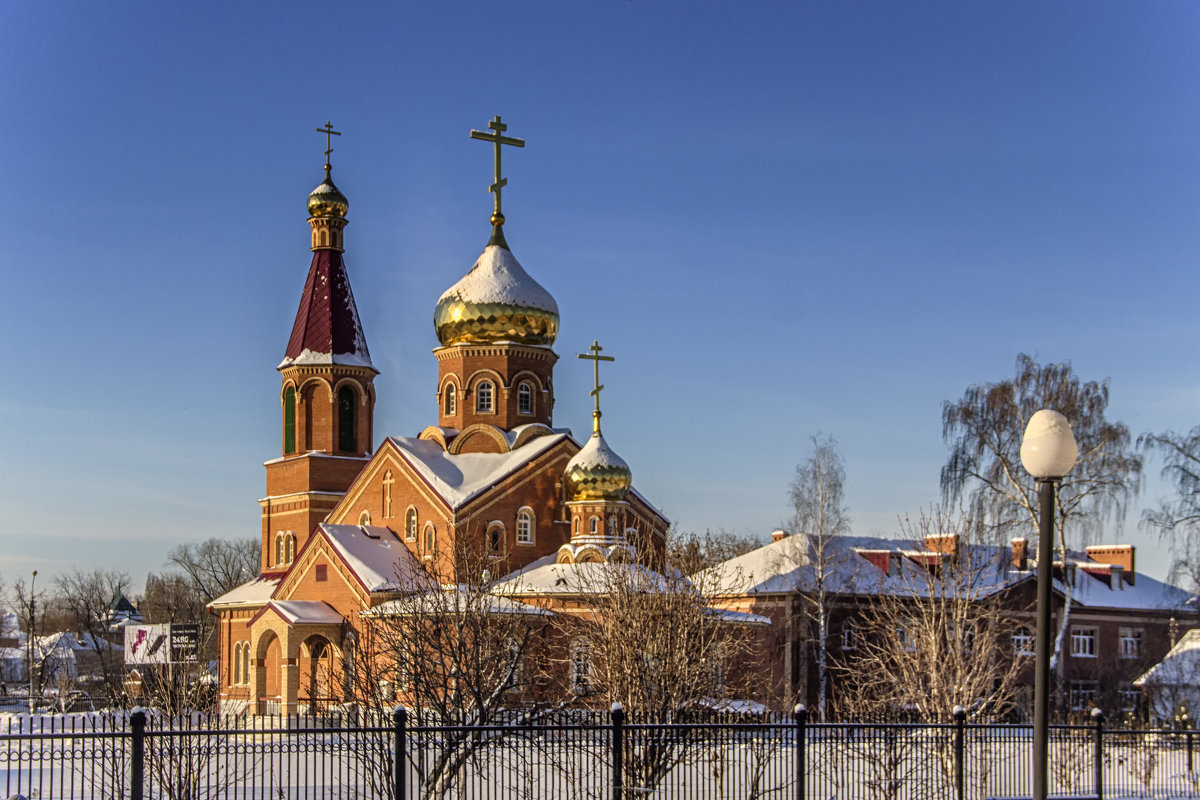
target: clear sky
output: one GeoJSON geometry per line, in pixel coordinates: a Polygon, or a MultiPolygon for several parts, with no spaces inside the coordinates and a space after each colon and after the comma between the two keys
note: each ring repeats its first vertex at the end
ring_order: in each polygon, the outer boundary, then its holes
{"type": "MultiPolygon", "coordinates": [[[[0,229],[3,239],[0,327],[7,362],[0,400],[0,576],[98,567],[127,569],[139,584],[177,542],[258,534],[265,461],[280,451],[277,373],[310,259],[304,198],[320,181],[326,119],[345,135],[334,141],[334,179],[351,201],[346,257],[374,363],[379,368],[376,434],[413,435],[436,420],[433,304],[478,256],[489,235],[491,149],[466,135],[499,113],[528,147],[505,153],[507,235],[516,257],[560,303],[555,424],[589,432],[591,368],[574,357],[596,339],[618,360],[603,373],[605,438],[632,466],[637,487],[685,530],[721,529],[764,537],[788,517],[787,486],[814,433],[835,435],[847,462],[847,499],[858,534],[893,534],[897,517],[938,499],[942,405],[971,384],[1010,376],[1018,351],[1073,363],[1083,379],[1112,378],[1110,414],[1140,433],[1200,424],[1200,224],[1200,5],[1193,2],[545,2],[468,3],[6,3],[0,40],[0,229]]],[[[1140,566],[1163,573],[1158,543],[1136,531],[1137,511],[1106,539],[1138,542],[1140,566]]],[[[1151,480],[1143,503],[1163,491],[1151,480]]]]}

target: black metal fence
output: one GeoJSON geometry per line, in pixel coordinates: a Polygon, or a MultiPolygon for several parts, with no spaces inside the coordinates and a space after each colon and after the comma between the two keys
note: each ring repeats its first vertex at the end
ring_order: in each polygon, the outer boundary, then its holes
{"type": "MultiPolygon", "coordinates": [[[[644,720],[614,712],[570,712],[530,723],[452,726],[409,717],[402,709],[385,718],[348,715],[275,717],[188,716],[168,719],[149,713],[9,717],[0,728],[0,792],[4,797],[205,800],[248,798],[383,798],[389,800],[505,798],[587,798],[625,800],[644,797],[803,800],[970,800],[1031,795],[1032,732],[1030,726],[968,723],[961,715],[949,723],[811,723],[803,711],[793,716],[735,720],[714,715],[665,723],[644,720]]],[[[1099,717],[1093,724],[1051,727],[1051,793],[1079,797],[1200,797],[1195,731],[1109,729],[1099,717]]]]}

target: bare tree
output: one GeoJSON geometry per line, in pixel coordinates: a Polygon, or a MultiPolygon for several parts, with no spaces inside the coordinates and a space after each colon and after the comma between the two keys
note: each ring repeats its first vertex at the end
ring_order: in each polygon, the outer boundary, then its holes
{"type": "Polygon", "coordinates": [[[95,569],[87,573],[77,569],[70,573],[56,578],[57,601],[71,614],[73,631],[85,634],[84,641],[90,641],[96,649],[95,658],[109,701],[116,702],[123,694],[124,662],[122,649],[100,644],[109,640],[109,608],[114,598],[127,592],[129,587],[129,576],[123,572],[95,569]]]}
{"type": "MultiPolygon", "coordinates": [[[[957,705],[970,716],[989,716],[1009,710],[1013,701],[1021,664],[1013,655],[1011,610],[1005,604],[1007,552],[1002,547],[981,545],[972,520],[936,509],[903,523],[903,537],[919,543],[910,555],[900,556],[886,574],[881,574],[878,596],[862,607],[860,632],[852,658],[844,658],[837,664],[847,691],[838,699],[851,713],[880,716],[909,715],[924,720],[945,719],[957,705]]],[[[953,755],[942,742],[930,751],[927,742],[891,740],[872,768],[885,771],[875,777],[879,787],[896,787],[901,763],[911,765],[914,758],[932,757],[941,765],[946,785],[953,785],[953,755]]],[[[986,782],[986,765],[978,762],[975,773],[981,784],[986,782]]]]}
{"type": "Polygon", "coordinates": [[[1143,527],[1155,530],[1170,541],[1173,555],[1172,579],[1185,578],[1193,589],[1200,589],[1200,425],[1185,434],[1170,431],[1160,434],[1142,434],[1138,440],[1138,446],[1145,452],[1158,454],[1163,460],[1161,475],[1174,488],[1174,496],[1160,501],[1158,507],[1145,509],[1141,523],[1143,527]]]}
{"type": "MultiPolygon", "coordinates": [[[[476,538],[461,537],[450,553],[413,570],[399,569],[396,597],[363,611],[364,627],[348,677],[355,701],[386,720],[397,702],[409,708],[415,722],[442,725],[435,740],[417,742],[412,761],[420,780],[420,797],[445,798],[460,789],[468,771],[480,772],[501,762],[512,768],[520,757],[518,748],[505,748],[507,733],[467,731],[467,727],[510,724],[514,734],[564,706],[562,699],[553,697],[530,652],[546,652],[549,611],[494,594],[492,586],[505,570],[503,559],[489,558],[476,538]],[[498,761],[494,756],[501,750],[506,756],[498,761]]],[[[390,736],[384,736],[372,757],[378,765],[387,766],[390,736]]],[[[379,772],[377,791],[390,794],[386,771],[379,772]]]]}
{"type": "MultiPolygon", "coordinates": [[[[1128,503],[1141,488],[1143,458],[1133,450],[1127,425],[1105,419],[1109,395],[1108,380],[1081,382],[1068,362],[1040,365],[1025,353],[1017,356],[1015,377],[996,382],[970,386],[961,399],[943,406],[943,436],[952,449],[940,476],[944,499],[954,504],[966,496],[974,518],[993,532],[997,541],[1019,531],[1032,533],[1036,542],[1038,501],[1034,479],[1022,469],[1019,454],[1021,439],[1028,420],[1041,407],[1058,411],[1068,418],[1079,447],[1079,460],[1056,494],[1056,510],[1060,557],[1066,562],[1068,533],[1083,544],[1107,521],[1122,522],[1128,503]]],[[[1071,595],[1068,591],[1052,656],[1053,671],[1059,672],[1063,644],[1070,624],[1071,595]]]]}
{"type": "Polygon", "coordinates": [[[793,533],[802,538],[794,540],[797,546],[803,548],[804,568],[799,574],[804,576],[806,585],[799,587],[809,619],[816,629],[816,635],[812,638],[813,654],[817,668],[818,696],[817,710],[819,721],[826,721],[829,649],[829,631],[834,597],[842,586],[846,567],[843,548],[837,548],[835,537],[845,534],[849,528],[844,498],[845,471],[842,459],[833,438],[813,436],[811,455],[798,465],[790,490],[793,513],[790,523],[793,533]]]}
{"type": "MultiPolygon", "coordinates": [[[[690,553],[697,561],[667,561],[661,573],[636,562],[577,563],[564,571],[567,587],[588,598],[586,612],[573,615],[560,614],[556,619],[568,644],[568,674],[572,691],[609,703],[619,703],[635,720],[653,722],[700,722],[711,718],[734,688],[728,668],[735,664],[744,675],[754,675],[747,616],[709,607],[706,597],[718,587],[704,585],[704,579],[717,573],[699,569],[707,561],[702,550],[673,549],[668,545],[667,552],[679,556],[690,553]]],[[[673,769],[695,755],[705,740],[702,727],[643,730],[628,742],[624,762],[626,787],[635,792],[652,792],[673,769]]],[[[648,553],[647,541],[634,551],[648,553]]]]}

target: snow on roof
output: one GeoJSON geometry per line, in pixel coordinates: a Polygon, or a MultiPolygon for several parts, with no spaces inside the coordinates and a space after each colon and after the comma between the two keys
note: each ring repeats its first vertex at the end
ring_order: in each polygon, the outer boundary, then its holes
{"type": "Polygon", "coordinates": [[[374,368],[370,358],[356,353],[350,354],[339,354],[323,353],[305,347],[296,357],[285,357],[278,367],[283,367],[295,365],[342,365],[368,367],[374,368]]]}
{"type": "Polygon", "coordinates": [[[602,435],[598,433],[593,433],[577,454],[568,462],[568,470],[572,467],[578,467],[586,469],[601,468],[616,468],[629,469],[627,463],[611,449],[602,435]]]}
{"type": "Polygon", "coordinates": [[[314,252],[292,331],[280,368],[296,364],[345,364],[373,368],[342,254],[337,250],[322,249],[314,252]]]}
{"type": "Polygon", "coordinates": [[[345,621],[343,616],[324,601],[271,600],[267,607],[275,610],[289,625],[302,624],[340,624],[345,621]]]}
{"type": "Polygon", "coordinates": [[[340,558],[360,580],[368,592],[388,591],[403,587],[424,586],[429,582],[425,572],[412,553],[396,534],[388,528],[375,526],[338,525],[323,523],[318,526],[340,558]]]}
{"type": "MultiPolygon", "coordinates": [[[[1130,585],[1118,577],[1114,579],[1115,586],[1110,587],[1108,580],[1092,575],[1081,569],[1077,569],[1072,596],[1073,601],[1088,607],[1120,609],[1171,610],[1183,607],[1193,599],[1193,594],[1158,580],[1144,573],[1137,573],[1134,584],[1130,585]]],[[[1061,592],[1063,588],[1061,582],[1056,581],[1056,587],[1061,592]]],[[[1076,565],[1089,564],[1094,562],[1078,561],[1076,565]]]]}
{"type": "Polygon", "coordinates": [[[488,614],[553,616],[552,612],[533,605],[495,594],[473,594],[462,587],[449,587],[412,595],[383,603],[363,612],[363,616],[392,616],[460,614],[476,610],[488,614]]]}
{"type": "Polygon", "coordinates": [[[468,273],[442,295],[438,302],[456,299],[477,304],[489,303],[521,306],[558,314],[558,306],[552,295],[533,279],[528,274],[509,250],[497,245],[488,245],[468,273]]]}
{"type": "Polygon", "coordinates": [[[554,563],[553,556],[547,556],[507,576],[497,583],[494,590],[500,594],[514,596],[607,594],[615,580],[629,579],[636,587],[648,590],[668,590],[669,582],[666,577],[642,565],[610,562],[554,563]],[[618,572],[625,572],[625,577],[619,576],[618,572]]]}
{"type": "Polygon", "coordinates": [[[1153,685],[1168,686],[1195,686],[1200,680],[1200,628],[1188,631],[1160,661],[1132,683],[1137,686],[1153,685]]]}
{"type": "Polygon", "coordinates": [[[482,492],[490,488],[525,464],[568,437],[566,433],[556,433],[537,437],[522,446],[504,454],[478,453],[449,454],[437,442],[407,437],[390,437],[389,440],[451,508],[458,508],[482,492]]]}
{"type": "Polygon", "coordinates": [[[237,606],[254,606],[263,605],[269,601],[280,579],[276,578],[267,579],[257,578],[235,588],[210,602],[208,608],[219,608],[237,606]]]}

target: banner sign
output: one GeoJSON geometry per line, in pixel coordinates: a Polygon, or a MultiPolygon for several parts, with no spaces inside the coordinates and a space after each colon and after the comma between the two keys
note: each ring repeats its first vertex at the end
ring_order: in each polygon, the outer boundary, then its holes
{"type": "Polygon", "coordinates": [[[153,625],[131,625],[125,627],[125,664],[130,665],[181,663],[196,663],[198,656],[198,626],[194,624],[157,624],[153,625]]]}

